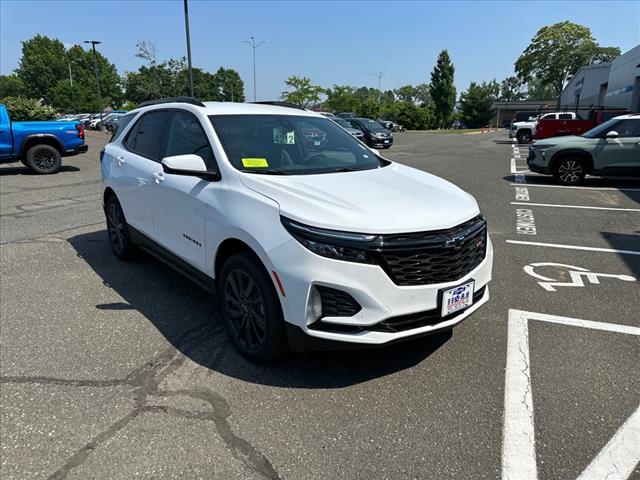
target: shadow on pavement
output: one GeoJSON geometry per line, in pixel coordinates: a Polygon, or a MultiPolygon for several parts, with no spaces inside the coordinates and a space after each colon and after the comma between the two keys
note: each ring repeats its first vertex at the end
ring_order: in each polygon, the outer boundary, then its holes
{"type": "Polygon", "coordinates": [[[108,287],[113,289],[124,301],[95,305],[100,310],[138,310],[179,351],[196,363],[225,375],[249,382],[280,387],[307,388],[339,388],[364,382],[416,366],[448,341],[452,337],[451,331],[403,343],[375,349],[294,354],[268,367],[254,365],[239,355],[224,332],[214,297],[158,261],[142,253],[132,262],[119,261],[111,252],[106,233],[102,230],[73,237],[68,240],[79,256],[84,259],[108,287]],[[199,332],[196,341],[185,342],[186,333],[194,330],[199,332]]]}
{"type": "MultiPolygon", "coordinates": [[[[608,242],[611,247],[617,250],[622,250],[638,252],[640,253],[640,230],[626,234],[606,232],[601,232],[602,237],[608,242]]],[[[640,256],[631,254],[620,254],[619,258],[627,265],[629,269],[636,278],[640,279],[640,256]]]]}
{"type": "Polygon", "coordinates": [[[516,139],[510,140],[498,140],[494,139],[493,142],[497,144],[503,144],[514,145],[527,146],[524,144],[518,144],[518,142],[514,140],[516,139]]]}
{"type": "MultiPolygon", "coordinates": [[[[24,166],[10,166],[0,168],[0,176],[9,175],[41,175],[24,166]]],[[[56,175],[60,173],[80,171],[81,170],[77,167],[69,165],[62,165],[56,173],[47,175],[56,175]]]]}

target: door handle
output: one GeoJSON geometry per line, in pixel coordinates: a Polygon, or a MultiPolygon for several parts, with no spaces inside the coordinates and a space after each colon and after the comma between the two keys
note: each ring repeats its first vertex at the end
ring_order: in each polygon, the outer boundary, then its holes
{"type": "Polygon", "coordinates": [[[164,181],[165,178],[163,173],[153,173],[152,176],[157,184],[158,184],[164,181]]]}
{"type": "Polygon", "coordinates": [[[122,166],[125,162],[125,160],[124,156],[117,156],[116,159],[118,166],[122,166]]]}

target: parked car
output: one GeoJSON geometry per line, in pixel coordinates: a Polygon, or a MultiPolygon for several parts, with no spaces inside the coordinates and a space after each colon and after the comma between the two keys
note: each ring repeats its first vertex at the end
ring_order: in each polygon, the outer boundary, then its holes
{"type": "Polygon", "coordinates": [[[392,133],[377,122],[373,120],[365,118],[349,118],[347,120],[353,128],[363,131],[364,141],[368,146],[378,148],[390,148],[393,144],[393,137],[392,133]]]}
{"type": "Polygon", "coordinates": [[[102,120],[98,119],[94,124],[92,121],[91,127],[96,130],[101,128],[102,127],[106,127],[104,128],[108,129],[108,125],[115,119],[125,114],[117,112],[115,113],[112,112],[105,116],[103,116],[102,120]]]}
{"type": "Polygon", "coordinates": [[[330,119],[346,130],[352,135],[359,140],[362,141],[364,140],[364,135],[362,131],[356,128],[352,128],[350,123],[346,120],[342,118],[338,117],[334,117],[330,119]]]}
{"type": "Polygon", "coordinates": [[[151,253],[207,289],[218,291],[218,303],[228,334],[240,352],[257,363],[271,360],[290,348],[298,350],[315,346],[313,340],[336,344],[380,345],[452,328],[488,301],[493,252],[485,221],[474,198],[456,186],[431,174],[383,159],[329,119],[310,111],[271,105],[206,102],[185,98],[162,100],[122,116],[118,130],[101,154],[102,193],[109,241],[114,254],[123,260],[133,257],[136,246],[151,253]],[[326,133],[326,143],[318,146],[300,140],[309,125],[326,133]]]}
{"type": "Polygon", "coordinates": [[[581,183],[587,174],[609,175],[640,176],[640,114],[631,114],[616,117],[596,127],[580,136],[565,136],[549,138],[535,142],[530,148],[527,163],[530,170],[534,172],[553,175],[558,183],[565,185],[575,185],[581,183]]]}
{"type": "Polygon", "coordinates": [[[341,112],[336,114],[337,117],[348,119],[350,118],[354,118],[358,117],[357,113],[353,112],[341,112]]]}
{"type": "Polygon", "coordinates": [[[52,121],[33,121],[15,122],[11,120],[8,110],[4,104],[0,104],[0,163],[13,162],[18,160],[35,172],[41,174],[51,174],[59,170],[62,157],[88,152],[88,148],[84,140],[84,128],[79,122],[52,121]]]}
{"type": "Polygon", "coordinates": [[[516,122],[512,124],[509,134],[509,138],[516,138],[520,144],[524,144],[531,143],[534,137],[534,134],[538,121],[542,119],[573,119],[577,118],[577,114],[574,112],[553,112],[544,114],[539,117],[532,120],[521,122],[516,122]]]}
{"type": "Polygon", "coordinates": [[[621,115],[631,113],[625,110],[594,110],[589,114],[589,118],[584,120],[574,114],[571,117],[570,114],[560,114],[555,117],[550,117],[546,115],[540,118],[534,129],[533,136],[536,140],[558,136],[573,135],[579,135],[613,118],[621,115]]]}

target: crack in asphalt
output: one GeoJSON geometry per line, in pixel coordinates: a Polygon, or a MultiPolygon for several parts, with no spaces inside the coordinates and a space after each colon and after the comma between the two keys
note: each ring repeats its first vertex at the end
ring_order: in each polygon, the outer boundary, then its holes
{"type": "MultiPolygon", "coordinates": [[[[163,414],[178,418],[212,422],[225,445],[235,459],[239,460],[254,473],[266,479],[280,479],[278,473],[266,457],[248,441],[235,433],[229,421],[233,411],[224,397],[211,391],[186,389],[174,390],[165,390],[158,388],[161,382],[185,363],[187,356],[179,353],[198,346],[203,338],[210,338],[225,331],[221,325],[214,327],[209,322],[197,326],[187,331],[171,346],[150,361],[138,367],[121,379],[95,380],[65,379],[42,376],[0,376],[0,384],[21,384],[56,385],[74,387],[94,387],[101,388],[117,386],[130,386],[135,388],[133,409],[98,434],[65,461],[63,465],[48,478],[52,480],[65,479],[70,472],[84,463],[99,446],[113,437],[133,420],[142,414],[148,413],[163,414]],[[187,397],[205,402],[211,406],[211,411],[189,410],[168,406],[147,404],[150,397],[175,397],[177,396],[187,397]]],[[[217,365],[223,358],[227,350],[225,346],[218,350],[209,367],[217,365]]]]}
{"type": "Polygon", "coordinates": [[[0,242],[0,245],[14,245],[19,244],[42,243],[47,242],[47,239],[54,239],[57,241],[66,241],[66,238],[62,237],[63,234],[80,229],[85,228],[105,225],[105,221],[79,225],[57,231],[35,235],[35,236],[26,238],[0,242]]]}

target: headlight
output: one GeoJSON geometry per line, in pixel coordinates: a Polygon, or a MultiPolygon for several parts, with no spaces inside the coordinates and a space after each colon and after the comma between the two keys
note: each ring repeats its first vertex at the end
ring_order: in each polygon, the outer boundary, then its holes
{"type": "Polygon", "coordinates": [[[369,252],[372,248],[381,245],[381,238],[377,235],[364,234],[331,230],[308,226],[282,216],[281,223],[290,234],[300,243],[308,249],[318,255],[339,260],[363,263],[375,263],[369,252]]]}

